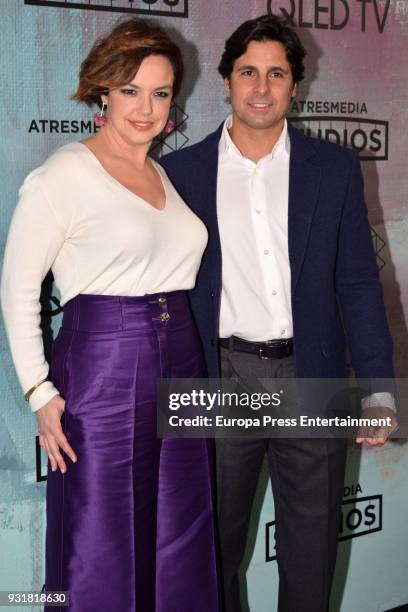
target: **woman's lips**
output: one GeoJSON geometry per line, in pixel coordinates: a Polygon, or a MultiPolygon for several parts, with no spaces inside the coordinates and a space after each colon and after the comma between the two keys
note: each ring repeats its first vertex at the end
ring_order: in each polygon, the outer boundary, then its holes
{"type": "Polygon", "coordinates": [[[130,121],[128,122],[136,129],[146,131],[152,128],[153,122],[132,121],[130,121]]]}

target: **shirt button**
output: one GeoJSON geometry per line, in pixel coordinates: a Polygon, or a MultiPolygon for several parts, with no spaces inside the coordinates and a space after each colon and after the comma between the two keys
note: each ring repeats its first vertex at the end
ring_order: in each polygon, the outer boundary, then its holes
{"type": "Polygon", "coordinates": [[[260,174],[259,170],[255,170],[254,173],[255,176],[258,176],[260,174]]]}
{"type": "Polygon", "coordinates": [[[276,290],[272,290],[272,295],[275,295],[273,296],[277,295],[277,291],[276,290]]]}
{"type": "Polygon", "coordinates": [[[269,250],[267,249],[265,249],[264,252],[265,255],[268,255],[269,254],[269,250]]]}
{"type": "Polygon", "coordinates": [[[286,331],[284,328],[281,332],[281,335],[284,336],[286,332],[286,331]]]}
{"type": "Polygon", "coordinates": [[[259,214],[261,213],[261,210],[260,209],[256,209],[256,213],[259,214]]]}

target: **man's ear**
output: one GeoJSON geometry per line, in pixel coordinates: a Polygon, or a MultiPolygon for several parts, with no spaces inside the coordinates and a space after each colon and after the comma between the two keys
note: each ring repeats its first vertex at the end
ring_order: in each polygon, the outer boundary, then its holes
{"type": "Polygon", "coordinates": [[[229,94],[230,92],[230,84],[229,77],[228,77],[224,79],[224,88],[225,92],[229,94]]]}
{"type": "Polygon", "coordinates": [[[295,83],[293,87],[292,93],[291,96],[293,99],[297,94],[297,83],[295,83]]]}

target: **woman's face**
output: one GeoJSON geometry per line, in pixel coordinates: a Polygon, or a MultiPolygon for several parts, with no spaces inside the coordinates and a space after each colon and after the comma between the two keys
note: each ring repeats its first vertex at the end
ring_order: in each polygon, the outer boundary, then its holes
{"type": "Polygon", "coordinates": [[[111,89],[107,95],[102,96],[102,100],[107,106],[107,122],[103,130],[108,129],[115,138],[121,140],[130,145],[145,145],[150,143],[163,129],[167,121],[171,103],[174,78],[174,74],[171,62],[163,55],[150,55],[142,61],[136,74],[131,82],[121,87],[111,89]]]}

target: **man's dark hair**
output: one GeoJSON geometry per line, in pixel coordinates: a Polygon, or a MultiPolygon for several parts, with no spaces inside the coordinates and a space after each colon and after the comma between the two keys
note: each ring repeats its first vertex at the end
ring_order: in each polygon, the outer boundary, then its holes
{"type": "Polygon", "coordinates": [[[304,73],[304,67],[303,62],[306,52],[296,32],[291,27],[287,25],[283,18],[273,15],[264,15],[245,22],[227,39],[224,51],[218,69],[219,72],[223,78],[229,78],[233,70],[234,63],[239,57],[245,53],[250,42],[253,41],[263,42],[268,41],[276,41],[282,43],[285,49],[287,59],[291,67],[293,79],[295,83],[299,82],[303,79],[304,73]]]}

